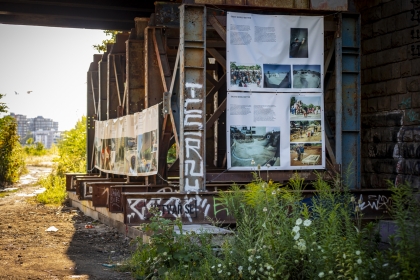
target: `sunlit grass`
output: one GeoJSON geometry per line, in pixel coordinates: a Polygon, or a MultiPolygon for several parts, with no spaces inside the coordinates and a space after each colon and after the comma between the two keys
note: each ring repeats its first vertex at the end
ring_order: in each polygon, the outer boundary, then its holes
{"type": "Polygon", "coordinates": [[[0,192],[0,198],[3,198],[10,195],[12,193],[14,193],[18,191],[17,189],[15,190],[13,190],[0,192]]]}

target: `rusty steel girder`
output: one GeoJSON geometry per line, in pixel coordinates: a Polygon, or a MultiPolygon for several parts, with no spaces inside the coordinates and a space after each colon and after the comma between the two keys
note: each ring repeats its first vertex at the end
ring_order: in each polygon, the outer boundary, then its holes
{"type": "Polygon", "coordinates": [[[234,218],[228,214],[226,209],[215,200],[215,193],[210,192],[190,193],[160,192],[136,193],[124,192],[124,223],[128,225],[138,225],[149,222],[151,215],[149,212],[150,207],[157,207],[162,213],[162,217],[173,220],[179,218],[185,224],[207,224],[213,221],[217,221],[224,224],[233,223],[235,222],[234,218]]]}

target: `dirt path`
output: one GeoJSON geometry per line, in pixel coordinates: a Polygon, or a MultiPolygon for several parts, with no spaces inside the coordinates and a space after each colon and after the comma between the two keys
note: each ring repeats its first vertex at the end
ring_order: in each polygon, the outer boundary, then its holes
{"type": "Polygon", "coordinates": [[[131,240],[118,233],[113,229],[99,223],[84,215],[75,208],[67,207],[48,207],[34,203],[30,197],[39,187],[34,184],[39,176],[50,173],[52,169],[44,167],[29,167],[30,174],[22,177],[17,186],[18,191],[0,199],[0,279],[128,279],[132,279],[128,273],[118,272],[108,266],[115,266],[128,256],[133,247],[131,240]],[[45,231],[53,226],[59,231],[45,231]],[[85,228],[85,225],[92,224],[94,228],[85,228]]]}

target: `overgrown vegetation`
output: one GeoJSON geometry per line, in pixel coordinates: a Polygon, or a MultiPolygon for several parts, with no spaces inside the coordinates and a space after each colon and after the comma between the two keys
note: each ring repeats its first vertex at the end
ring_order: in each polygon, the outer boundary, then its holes
{"type": "Polygon", "coordinates": [[[77,122],[74,128],[63,133],[63,137],[58,144],[58,153],[59,157],[55,160],[56,164],[55,168],[51,174],[45,178],[40,179],[39,184],[47,190],[44,193],[40,194],[36,198],[38,202],[46,204],[53,204],[57,205],[63,203],[66,198],[65,181],[65,173],[72,172],[86,172],[86,117],[82,117],[82,119],[77,122]]]}
{"type": "Polygon", "coordinates": [[[93,45],[93,48],[99,52],[99,53],[104,52],[106,52],[108,46],[106,45],[115,43],[117,33],[121,33],[121,31],[111,30],[105,30],[102,32],[104,32],[106,36],[111,36],[111,38],[102,40],[101,44],[93,45]]]}
{"type": "MultiPolygon", "coordinates": [[[[18,181],[20,175],[25,172],[25,168],[24,155],[22,148],[19,142],[19,137],[17,133],[17,124],[14,118],[9,116],[7,116],[0,119],[0,186],[5,186],[5,185],[14,183],[18,181]]],[[[0,102],[0,112],[7,112],[7,107],[4,103],[0,102]]],[[[4,95],[0,94],[0,100],[4,95]]]]}
{"type": "Polygon", "coordinates": [[[340,180],[330,183],[322,179],[320,174],[314,185],[317,195],[311,199],[303,200],[304,180],[296,174],[285,187],[271,181],[266,182],[257,177],[254,181],[243,188],[233,185],[230,192],[220,192],[218,202],[226,206],[227,211],[236,218],[236,229],[232,236],[226,238],[218,253],[211,249],[211,234],[198,235],[181,231],[180,235],[175,234],[174,225],[181,227],[180,221],[171,221],[161,218],[158,209],[150,209],[154,216],[149,224],[143,230],[151,235],[150,243],[141,244],[128,263],[128,267],[138,279],[327,279],[420,279],[419,263],[420,255],[419,233],[420,211],[419,204],[413,201],[413,190],[407,183],[393,188],[393,214],[399,229],[389,250],[379,250],[377,227],[372,222],[361,228],[361,214],[358,202],[347,189],[343,189],[340,180]]]}
{"type": "Polygon", "coordinates": [[[34,138],[30,138],[26,141],[26,145],[24,146],[24,150],[27,155],[32,156],[40,156],[45,155],[47,154],[47,150],[42,143],[38,142],[34,142],[34,138]]]}

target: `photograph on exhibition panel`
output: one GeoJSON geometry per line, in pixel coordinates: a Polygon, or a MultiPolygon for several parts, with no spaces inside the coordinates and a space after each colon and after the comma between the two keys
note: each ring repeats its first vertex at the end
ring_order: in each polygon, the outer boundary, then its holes
{"type": "Polygon", "coordinates": [[[290,120],[304,120],[308,119],[313,120],[321,120],[321,96],[292,96],[290,100],[290,120]]]}
{"type": "Polygon", "coordinates": [[[263,78],[264,84],[264,88],[291,88],[291,66],[289,65],[273,64],[263,64],[263,71],[264,75],[263,78]]]}
{"type": "Polygon", "coordinates": [[[293,65],[293,88],[321,88],[321,66],[319,65],[293,65]]]}
{"type": "Polygon", "coordinates": [[[233,126],[231,124],[230,129],[231,157],[231,166],[234,167],[244,166],[249,167],[265,166],[268,164],[271,166],[280,166],[280,127],[254,126],[239,125],[233,126]]]}
{"type": "Polygon", "coordinates": [[[290,162],[291,166],[320,165],[322,164],[322,143],[291,143],[290,146],[290,162]]]}
{"type": "Polygon", "coordinates": [[[321,120],[315,120],[313,121],[290,121],[290,142],[321,142],[322,138],[321,120]]]}
{"type": "Polygon", "coordinates": [[[290,45],[289,54],[290,58],[308,58],[308,29],[306,28],[291,28],[290,31],[290,45]]]}
{"type": "Polygon", "coordinates": [[[146,173],[150,172],[157,171],[157,149],[154,148],[157,147],[157,130],[153,130],[139,135],[137,135],[137,153],[136,157],[137,161],[137,173],[146,173]]]}
{"type": "Polygon", "coordinates": [[[230,75],[230,84],[232,88],[243,88],[244,90],[248,89],[257,88],[261,88],[262,86],[261,82],[262,78],[262,69],[261,65],[256,64],[242,65],[238,65],[237,66],[235,62],[231,62],[230,65],[231,72],[230,75]]]}
{"type": "Polygon", "coordinates": [[[137,166],[136,162],[137,144],[137,138],[135,137],[125,137],[124,140],[125,141],[124,148],[125,146],[124,155],[124,173],[133,175],[137,174],[137,169],[136,171],[137,166]]]}

